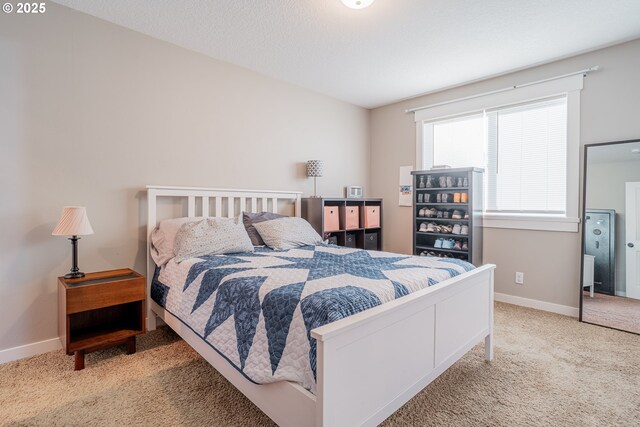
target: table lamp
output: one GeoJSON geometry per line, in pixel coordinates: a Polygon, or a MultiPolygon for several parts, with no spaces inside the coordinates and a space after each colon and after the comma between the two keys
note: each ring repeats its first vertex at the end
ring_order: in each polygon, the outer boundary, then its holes
{"type": "Polygon", "coordinates": [[[73,278],[81,278],[86,275],[78,269],[78,258],[77,243],[80,235],[89,235],[94,233],[86,213],[86,207],[67,206],[63,208],[60,220],[54,229],[51,235],[58,236],[70,236],[72,247],[72,267],[70,272],[63,277],[68,279],[73,278]]]}
{"type": "Polygon", "coordinates": [[[321,160],[308,160],[307,163],[307,177],[314,177],[314,195],[311,197],[317,198],[317,183],[317,177],[322,177],[324,170],[324,162],[321,160]]]}

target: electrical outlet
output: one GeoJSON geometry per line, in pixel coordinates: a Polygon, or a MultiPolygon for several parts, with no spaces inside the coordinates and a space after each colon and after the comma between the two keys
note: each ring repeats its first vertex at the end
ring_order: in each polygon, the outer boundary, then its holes
{"type": "Polygon", "coordinates": [[[524,283],[524,273],[522,272],[516,272],[515,279],[515,283],[518,284],[523,285],[524,283]]]}

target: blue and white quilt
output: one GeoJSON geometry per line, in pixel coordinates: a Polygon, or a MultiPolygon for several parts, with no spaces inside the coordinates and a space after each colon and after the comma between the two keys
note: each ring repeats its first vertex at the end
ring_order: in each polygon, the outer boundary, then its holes
{"type": "Polygon", "coordinates": [[[406,256],[383,252],[352,249],[330,245],[319,245],[279,251],[259,247],[256,252],[202,257],[185,260],[179,264],[172,260],[160,270],[152,288],[152,298],[194,331],[251,381],[261,384],[285,380],[296,382],[314,393],[316,384],[316,343],[309,333],[313,329],[414,292],[473,269],[473,265],[461,260],[430,257],[406,256]]]}

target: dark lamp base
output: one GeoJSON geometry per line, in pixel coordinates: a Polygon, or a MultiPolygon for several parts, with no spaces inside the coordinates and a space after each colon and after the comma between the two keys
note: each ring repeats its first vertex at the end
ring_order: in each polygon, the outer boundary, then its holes
{"type": "Polygon", "coordinates": [[[65,279],[70,279],[81,278],[85,276],[86,275],[82,272],[71,272],[73,273],[69,273],[64,276],[65,279]]]}

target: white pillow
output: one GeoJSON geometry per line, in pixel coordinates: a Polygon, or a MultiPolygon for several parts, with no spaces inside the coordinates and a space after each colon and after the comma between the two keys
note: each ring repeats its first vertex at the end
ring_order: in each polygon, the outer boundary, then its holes
{"type": "Polygon", "coordinates": [[[153,231],[151,235],[151,256],[157,266],[162,267],[174,257],[174,248],[176,235],[181,226],[186,223],[199,221],[205,218],[201,217],[183,217],[160,221],[158,225],[153,231]]]}
{"type": "Polygon", "coordinates": [[[209,255],[216,255],[246,252],[253,252],[254,247],[240,218],[207,218],[196,222],[187,222],[181,226],[176,236],[174,249],[175,257],[175,261],[179,263],[185,259],[209,255]]]}
{"type": "Polygon", "coordinates": [[[280,250],[289,249],[309,245],[314,245],[322,243],[321,237],[306,220],[296,217],[286,217],[252,224],[256,229],[267,246],[273,249],[280,250]]]}

